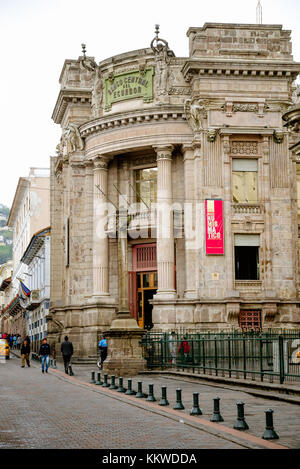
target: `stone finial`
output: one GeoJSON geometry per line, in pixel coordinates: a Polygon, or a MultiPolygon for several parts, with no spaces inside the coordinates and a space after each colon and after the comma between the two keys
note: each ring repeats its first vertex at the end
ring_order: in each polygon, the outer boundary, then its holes
{"type": "Polygon", "coordinates": [[[151,45],[151,47],[155,54],[163,52],[161,51],[163,50],[169,50],[168,43],[166,40],[159,38],[159,26],[157,23],[155,26],[155,36],[151,42],[150,47],[151,45]]]}

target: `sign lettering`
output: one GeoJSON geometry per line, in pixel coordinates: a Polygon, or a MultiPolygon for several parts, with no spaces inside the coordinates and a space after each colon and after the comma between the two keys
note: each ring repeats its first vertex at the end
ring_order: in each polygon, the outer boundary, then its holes
{"type": "Polygon", "coordinates": [[[139,71],[127,72],[114,77],[113,80],[109,79],[105,79],[105,97],[106,101],[105,110],[109,111],[113,103],[128,99],[143,97],[144,102],[151,102],[153,99],[153,77],[154,71],[153,67],[147,68],[143,74],[139,71]]]}
{"type": "Polygon", "coordinates": [[[223,200],[209,200],[205,200],[205,211],[206,233],[206,254],[224,255],[224,240],[223,217],[223,200]]]}

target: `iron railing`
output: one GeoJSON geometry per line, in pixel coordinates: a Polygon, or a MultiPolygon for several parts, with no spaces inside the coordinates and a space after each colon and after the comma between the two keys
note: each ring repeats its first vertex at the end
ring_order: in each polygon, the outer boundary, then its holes
{"type": "Polygon", "coordinates": [[[168,368],[173,368],[180,371],[188,371],[218,376],[257,380],[263,381],[267,379],[271,382],[278,380],[281,384],[285,381],[300,381],[300,331],[286,330],[279,333],[270,330],[266,332],[257,331],[245,332],[235,331],[231,333],[222,332],[214,333],[210,331],[206,332],[175,333],[172,337],[169,333],[159,332],[150,332],[145,335],[142,341],[144,357],[150,369],[157,368],[163,369],[168,368]]]}

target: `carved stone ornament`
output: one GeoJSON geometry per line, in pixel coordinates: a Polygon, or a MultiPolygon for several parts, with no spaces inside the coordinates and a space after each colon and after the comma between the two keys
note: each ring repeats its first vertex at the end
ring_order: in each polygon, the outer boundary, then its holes
{"type": "Polygon", "coordinates": [[[168,94],[171,95],[190,95],[191,93],[191,88],[189,87],[182,87],[171,86],[168,91],[168,94]]]}
{"type": "Polygon", "coordinates": [[[207,132],[207,140],[210,142],[214,142],[216,140],[217,132],[218,134],[218,129],[208,129],[207,132]]]}
{"type": "Polygon", "coordinates": [[[294,91],[292,95],[292,99],[293,105],[300,104],[300,85],[298,85],[296,89],[294,91]]]}
{"type": "Polygon", "coordinates": [[[274,130],[273,137],[275,142],[279,144],[282,143],[284,137],[284,133],[280,130],[274,130]]]}
{"type": "Polygon", "coordinates": [[[60,143],[56,148],[57,153],[63,157],[64,159],[68,159],[69,155],[74,152],[83,150],[84,144],[79,132],[77,124],[71,123],[63,130],[61,137],[60,143]]]}
{"type": "Polygon", "coordinates": [[[203,100],[197,100],[193,101],[190,99],[186,99],[185,104],[185,112],[187,120],[193,131],[196,132],[203,130],[204,127],[203,122],[204,124],[204,119],[207,119],[207,111],[205,106],[203,100]]]}

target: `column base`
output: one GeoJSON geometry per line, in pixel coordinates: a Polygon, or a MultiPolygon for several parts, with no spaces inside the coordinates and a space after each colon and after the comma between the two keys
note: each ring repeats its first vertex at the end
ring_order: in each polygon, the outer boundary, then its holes
{"type": "Polygon", "coordinates": [[[103,365],[103,371],[109,374],[113,374],[119,377],[122,376],[132,376],[138,373],[138,372],[146,370],[146,361],[142,355],[141,338],[146,332],[138,326],[136,320],[131,316],[129,312],[119,312],[113,319],[110,329],[105,332],[108,344],[108,356],[103,365]]]}
{"type": "Polygon", "coordinates": [[[94,293],[94,294],[86,298],[88,304],[98,304],[113,305],[116,303],[114,298],[109,294],[98,293],[94,293]]]}
{"type": "Polygon", "coordinates": [[[197,292],[194,290],[185,290],[184,293],[184,298],[187,299],[196,300],[198,299],[197,292]]]}
{"type": "Polygon", "coordinates": [[[162,291],[157,290],[156,294],[153,296],[153,300],[174,300],[178,298],[176,290],[172,290],[162,291]]]}

